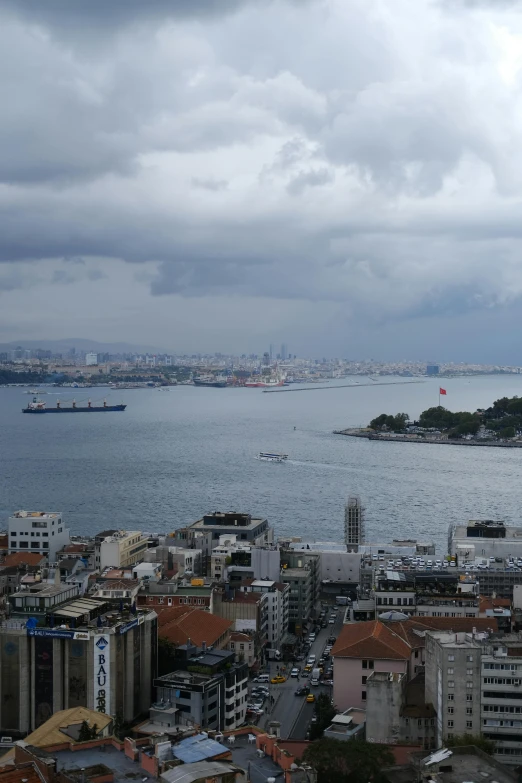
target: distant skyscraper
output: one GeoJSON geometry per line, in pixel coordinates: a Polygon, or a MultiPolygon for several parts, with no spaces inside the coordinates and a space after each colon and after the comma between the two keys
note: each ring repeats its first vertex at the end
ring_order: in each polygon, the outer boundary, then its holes
{"type": "Polygon", "coordinates": [[[273,346],[271,343],[269,349],[269,353],[270,363],[272,360],[274,351],[273,350],[273,346]]]}
{"type": "Polygon", "coordinates": [[[86,353],[86,361],[85,359],[86,366],[96,366],[98,363],[98,357],[97,353],[90,352],[92,353],[86,353]]]}
{"type": "Polygon", "coordinates": [[[348,551],[357,552],[359,544],[364,542],[364,509],[359,496],[350,496],[345,506],[345,541],[348,551]]]}
{"type": "Polygon", "coordinates": [[[427,366],[426,373],[428,376],[433,375],[438,375],[439,373],[439,366],[434,364],[428,364],[427,366]]]}
{"type": "Polygon", "coordinates": [[[281,360],[284,361],[287,359],[287,348],[286,344],[282,343],[281,348],[281,360]]]}

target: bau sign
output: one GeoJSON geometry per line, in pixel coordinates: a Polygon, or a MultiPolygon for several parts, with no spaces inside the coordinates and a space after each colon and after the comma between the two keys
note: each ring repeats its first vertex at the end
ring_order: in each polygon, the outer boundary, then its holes
{"type": "Polygon", "coordinates": [[[94,645],[94,709],[100,712],[110,714],[110,635],[103,635],[96,638],[94,645]]]}

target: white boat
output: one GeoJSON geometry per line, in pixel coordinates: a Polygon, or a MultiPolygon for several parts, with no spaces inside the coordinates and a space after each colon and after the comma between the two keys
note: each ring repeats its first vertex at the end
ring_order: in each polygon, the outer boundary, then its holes
{"type": "Polygon", "coordinates": [[[257,459],[264,461],[275,462],[283,462],[288,458],[288,454],[278,453],[270,453],[260,452],[257,459]]]}

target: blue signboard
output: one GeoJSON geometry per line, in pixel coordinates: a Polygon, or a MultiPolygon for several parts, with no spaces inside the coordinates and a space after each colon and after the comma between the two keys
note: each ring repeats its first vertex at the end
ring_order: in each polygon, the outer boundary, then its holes
{"type": "Polygon", "coordinates": [[[64,638],[89,641],[90,636],[89,632],[82,632],[70,630],[51,629],[41,628],[27,628],[27,635],[29,636],[55,638],[64,638]]]}

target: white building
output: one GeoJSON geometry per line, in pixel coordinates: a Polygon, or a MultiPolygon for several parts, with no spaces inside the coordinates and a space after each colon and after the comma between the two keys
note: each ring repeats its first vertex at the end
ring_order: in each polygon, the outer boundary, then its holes
{"type": "Polygon", "coordinates": [[[267,639],[267,648],[280,650],[283,637],[288,630],[289,612],[290,584],[267,580],[255,580],[250,584],[250,589],[254,592],[259,592],[267,595],[267,614],[268,624],[266,637],[267,639]]]}
{"type": "Polygon", "coordinates": [[[95,563],[96,567],[102,570],[110,566],[117,568],[124,568],[135,564],[141,562],[148,547],[148,539],[144,537],[140,531],[125,531],[116,531],[112,534],[100,540],[98,536],[95,540],[95,563]]]}
{"type": "Polygon", "coordinates": [[[70,530],[64,526],[61,512],[37,512],[17,511],[8,519],[9,553],[29,551],[47,556],[50,563],[55,562],[57,558],[57,551],[70,544],[70,530]]]}
{"type": "Polygon", "coordinates": [[[477,558],[483,558],[498,557],[503,559],[522,557],[522,528],[508,525],[501,521],[481,520],[471,520],[466,525],[455,524],[449,525],[448,540],[448,551],[450,555],[458,557],[459,561],[473,561],[477,558]]]}
{"type": "Polygon", "coordinates": [[[320,581],[349,583],[358,584],[360,580],[361,554],[357,552],[347,552],[344,546],[335,542],[316,541],[309,543],[305,542],[291,543],[290,547],[293,551],[320,554],[320,581]]]}
{"type": "Polygon", "coordinates": [[[97,353],[96,353],[91,352],[86,354],[86,358],[85,362],[86,366],[96,366],[98,363],[98,358],[97,353]]]}
{"type": "Polygon", "coordinates": [[[236,535],[225,534],[219,537],[219,544],[212,549],[210,560],[210,574],[213,579],[233,582],[251,578],[275,581],[279,578],[280,570],[280,550],[273,546],[266,546],[260,547],[239,541],[236,535]]]}

